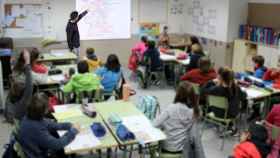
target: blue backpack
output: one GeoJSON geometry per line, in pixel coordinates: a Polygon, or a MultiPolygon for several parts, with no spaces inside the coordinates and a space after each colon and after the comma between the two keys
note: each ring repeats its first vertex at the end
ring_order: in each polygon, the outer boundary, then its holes
{"type": "Polygon", "coordinates": [[[159,104],[157,98],[153,96],[141,96],[138,101],[137,106],[138,109],[143,112],[145,116],[151,120],[154,120],[156,116],[157,110],[159,110],[159,104]]]}

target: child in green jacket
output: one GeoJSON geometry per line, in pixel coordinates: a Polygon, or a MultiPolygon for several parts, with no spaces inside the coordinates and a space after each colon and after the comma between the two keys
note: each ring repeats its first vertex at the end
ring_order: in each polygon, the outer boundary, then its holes
{"type": "Polygon", "coordinates": [[[99,77],[95,74],[91,73],[89,73],[89,69],[88,65],[86,61],[80,61],[77,66],[78,72],[78,74],[73,75],[68,83],[64,86],[63,91],[66,93],[75,92],[73,93],[79,94],[80,92],[89,91],[87,92],[99,89],[101,85],[99,77]]]}

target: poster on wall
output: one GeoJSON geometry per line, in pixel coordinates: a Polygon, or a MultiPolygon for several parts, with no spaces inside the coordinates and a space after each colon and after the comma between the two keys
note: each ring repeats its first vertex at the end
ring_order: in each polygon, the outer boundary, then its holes
{"type": "Polygon", "coordinates": [[[186,20],[186,33],[192,34],[203,37],[220,41],[226,42],[227,40],[227,25],[228,17],[224,14],[228,12],[229,0],[189,0],[186,2],[188,7],[187,9],[186,20]]]}
{"type": "Polygon", "coordinates": [[[43,18],[42,5],[40,4],[4,4],[4,15],[3,24],[5,31],[5,35],[8,36],[16,38],[37,37],[42,37],[43,35],[43,18]]]}
{"type": "Polygon", "coordinates": [[[160,35],[160,24],[158,23],[141,23],[139,24],[140,26],[139,35],[142,36],[146,36],[154,38],[160,35]]]}

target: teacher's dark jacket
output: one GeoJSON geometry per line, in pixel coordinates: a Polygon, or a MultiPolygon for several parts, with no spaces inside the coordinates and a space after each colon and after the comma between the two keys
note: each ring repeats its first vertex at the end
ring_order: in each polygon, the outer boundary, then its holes
{"type": "Polygon", "coordinates": [[[80,36],[78,27],[77,23],[89,12],[85,11],[78,16],[78,20],[75,22],[71,22],[71,20],[69,20],[66,28],[67,37],[67,41],[69,49],[72,50],[75,48],[79,48],[80,46],[80,36]]]}

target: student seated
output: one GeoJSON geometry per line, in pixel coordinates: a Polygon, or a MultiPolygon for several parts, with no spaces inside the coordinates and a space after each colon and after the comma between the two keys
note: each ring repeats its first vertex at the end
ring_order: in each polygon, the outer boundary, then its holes
{"type": "Polygon", "coordinates": [[[91,91],[98,89],[100,89],[100,80],[98,76],[94,74],[89,72],[89,67],[87,63],[87,61],[80,61],[77,66],[78,72],[78,74],[73,75],[68,83],[64,86],[63,90],[66,94],[67,93],[73,92],[77,94],[81,92],[88,91],[88,92],[91,91]]]}
{"type": "MultiPolygon", "coordinates": [[[[97,69],[95,73],[101,78],[101,83],[104,88],[104,90],[106,93],[110,93],[113,92],[114,89],[118,87],[117,86],[122,76],[121,66],[118,58],[117,55],[113,54],[112,54],[108,56],[106,63],[104,66],[98,69],[97,69]]],[[[106,98],[104,99],[107,99],[111,96],[105,96],[106,98]]]]}
{"type": "Polygon", "coordinates": [[[30,103],[32,96],[33,89],[31,68],[30,63],[30,55],[29,51],[25,49],[22,53],[23,54],[24,64],[22,68],[23,71],[24,81],[18,80],[13,76],[11,78],[11,85],[10,90],[7,97],[6,102],[5,110],[4,114],[7,121],[13,123],[14,119],[18,120],[22,120],[22,119],[26,112],[26,108],[30,103]]]}
{"type": "Polygon", "coordinates": [[[89,66],[89,71],[92,72],[93,72],[101,66],[102,64],[101,60],[98,59],[95,53],[95,49],[93,48],[88,48],[86,51],[87,58],[87,62],[89,66]]]}
{"type": "Polygon", "coordinates": [[[206,55],[203,52],[201,45],[197,44],[193,44],[195,45],[192,45],[192,52],[190,54],[190,62],[187,68],[188,71],[190,71],[194,69],[198,68],[198,63],[200,58],[206,55]]]}
{"type": "Polygon", "coordinates": [[[31,103],[27,108],[27,113],[20,125],[19,134],[18,133],[19,142],[22,147],[26,157],[31,158],[49,158],[53,156],[60,157],[60,158],[67,157],[63,153],[63,148],[72,142],[79,131],[79,127],[75,126],[70,123],[57,123],[53,121],[48,120],[44,118],[45,115],[48,110],[48,98],[43,94],[39,93],[34,95],[31,103]],[[60,130],[67,131],[63,136],[59,137],[53,136],[60,130]]]}
{"type": "Polygon", "coordinates": [[[147,48],[147,44],[148,40],[146,36],[142,36],[141,39],[141,41],[134,46],[131,51],[133,52],[131,53],[137,54],[139,60],[142,61],[143,59],[144,52],[145,52],[147,48]]]}
{"type": "Polygon", "coordinates": [[[271,68],[273,69],[268,69],[265,73],[263,77],[263,80],[267,81],[271,81],[273,83],[273,87],[278,88],[280,88],[280,69],[278,68],[271,68]]]}
{"type": "Polygon", "coordinates": [[[209,81],[215,79],[217,74],[216,75],[215,68],[214,70],[211,66],[211,60],[205,57],[201,57],[199,61],[199,68],[191,70],[181,77],[181,80],[185,81],[184,80],[201,85],[203,85],[209,81]]]}
{"type": "Polygon", "coordinates": [[[252,59],[252,60],[254,64],[254,76],[258,78],[262,79],[264,75],[267,70],[267,69],[264,65],[264,63],[265,61],[263,56],[257,55],[258,56],[254,56],[252,59]]]}
{"type": "Polygon", "coordinates": [[[249,130],[242,133],[240,139],[240,144],[236,145],[234,148],[233,153],[233,157],[236,158],[272,158],[271,155],[269,155],[271,151],[271,149],[270,145],[266,143],[268,136],[268,134],[266,129],[264,126],[256,124],[252,124],[249,128],[249,130]]]}
{"type": "MultiPolygon", "coordinates": [[[[24,57],[24,53],[22,52],[21,52],[17,61],[13,69],[12,75],[14,79],[18,82],[24,83],[25,78],[24,67],[26,60],[24,57]]],[[[32,72],[33,84],[35,84],[35,85],[47,83],[48,79],[47,78],[47,74],[40,74],[33,71],[32,72]]],[[[30,58],[31,58],[32,54],[37,51],[36,49],[32,49],[30,52],[30,58]]],[[[29,58],[29,60],[31,64],[31,59],[30,60],[29,58]]]]}
{"type": "MultiPolygon", "coordinates": [[[[202,94],[220,96],[225,97],[227,98],[229,102],[228,113],[228,118],[234,118],[238,115],[240,108],[241,102],[245,100],[246,100],[246,95],[245,93],[241,91],[240,87],[235,83],[234,76],[234,72],[230,68],[224,67],[225,68],[220,68],[218,71],[218,78],[214,80],[208,82],[202,89],[202,94]]],[[[211,110],[215,115],[217,117],[223,118],[224,116],[224,111],[220,110],[221,109],[212,108],[211,110]]]]}
{"type": "Polygon", "coordinates": [[[31,52],[31,61],[32,71],[39,74],[47,74],[48,72],[48,68],[43,64],[39,62],[38,61],[40,53],[38,50],[39,49],[33,48],[31,52]]]}
{"type": "Polygon", "coordinates": [[[149,41],[147,45],[148,45],[148,49],[144,52],[144,61],[145,65],[149,64],[151,65],[147,65],[152,69],[149,69],[153,72],[158,71],[162,68],[162,63],[160,59],[160,53],[156,47],[155,48],[156,43],[153,41],[149,41]],[[151,61],[150,62],[150,63],[147,62],[151,61]]]}
{"type": "Polygon", "coordinates": [[[267,114],[266,120],[267,122],[278,127],[280,127],[280,105],[274,105],[272,109],[268,115],[267,114]]]}
{"type": "MultiPolygon", "coordinates": [[[[174,101],[174,103],[166,107],[162,113],[155,119],[153,123],[156,128],[161,128],[168,138],[162,142],[162,148],[163,152],[168,153],[182,153],[185,144],[190,131],[197,118],[199,117],[199,112],[195,94],[194,89],[191,84],[187,82],[182,82],[179,86],[176,91],[176,95],[174,101]]],[[[203,151],[203,149],[196,149],[199,151],[203,151]]]]}
{"type": "Polygon", "coordinates": [[[188,38],[186,50],[187,53],[190,54],[191,54],[192,50],[192,46],[195,44],[199,44],[200,45],[199,39],[198,38],[194,36],[192,36],[188,37],[188,38]]]}

